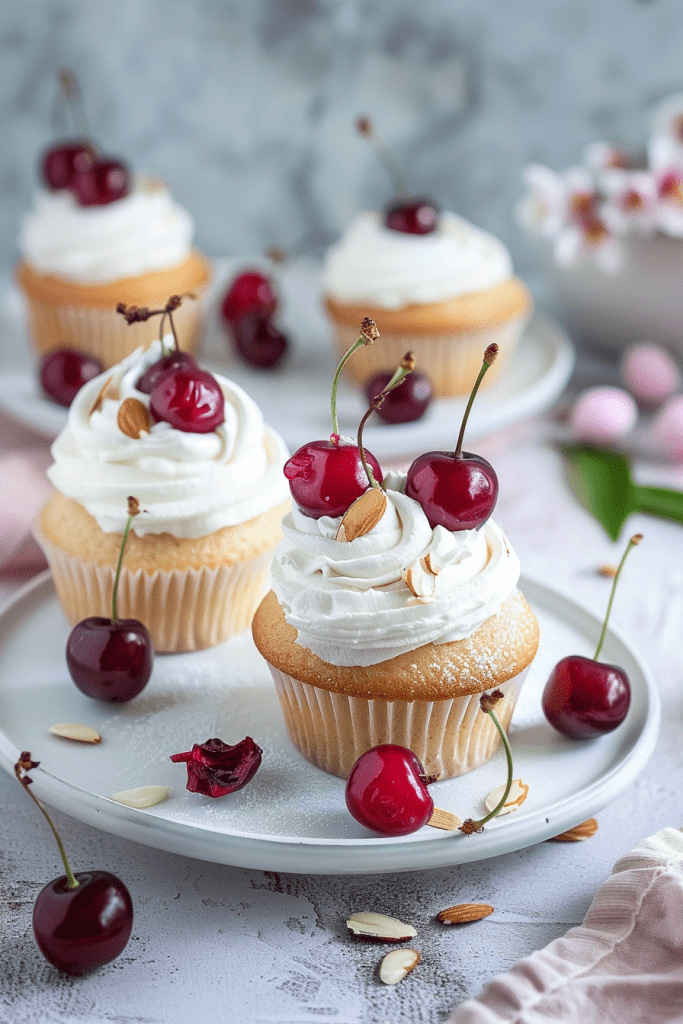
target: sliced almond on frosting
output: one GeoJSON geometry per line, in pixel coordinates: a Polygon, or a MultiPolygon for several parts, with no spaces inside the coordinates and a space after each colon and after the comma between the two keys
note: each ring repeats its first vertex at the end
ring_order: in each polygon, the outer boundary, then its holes
{"type": "Polygon", "coordinates": [[[161,802],[167,798],[169,791],[169,787],[156,785],[157,786],[144,786],[112,794],[110,798],[115,801],[128,806],[140,809],[155,805],[161,802]]]}
{"type": "Polygon", "coordinates": [[[421,561],[425,571],[437,576],[441,569],[436,563],[433,552],[428,552],[421,561]]]}
{"type": "Polygon", "coordinates": [[[73,741],[92,744],[99,744],[101,741],[101,736],[96,730],[89,726],[79,723],[61,723],[50,726],[49,731],[50,733],[73,741]]]}
{"type": "Polygon", "coordinates": [[[417,598],[429,598],[434,595],[436,584],[436,577],[434,573],[425,569],[423,564],[424,559],[420,559],[404,570],[402,574],[403,579],[406,585],[417,598]]]}
{"type": "Polygon", "coordinates": [[[378,487],[372,487],[357,498],[345,513],[339,526],[335,540],[350,542],[368,533],[379,523],[386,509],[387,501],[385,493],[378,487]]]}
{"type": "Polygon", "coordinates": [[[347,926],[354,935],[378,941],[401,942],[415,936],[417,932],[414,928],[386,915],[373,912],[361,912],[353,915],[346,922],[347,926]]]}
{"type": "Polygon", "coordinates": [[[395,985],[411,972],[420,960],[420,953],[413,949],[397,949],[386,954],[380,964],[379,973],[380,980],[388,985],[395,985]]]}
{"type": "MultiPolygon", "coordinates": [[[[526,799],[529,791],[529,786],[520,779],[515,779],[512,783],[509,795],[502,809],[500,810],[499,815],[507,814],[518,809],[526,799]]],[[[492,811],[498,804],[503,796],[506,786],[502,785],[495,789],[486,797],[485,804],[488,811],[492,811]]]]}
{"type": "Polygon", "coordinates": [[[105,382],[102,386],[90,410],[89,415],[91,415],[100,409],[104,400],[110,393],[110,388],[112,388],[115,375],[113,373],[105,382]]]}
{"type": "Polygon", "coordinates": [[[143,403],[132,397],[127,397],[120,405],[117,416],[117,423],[122,432],[133,439],[139,439],[142,433],[149,433],[151,425],[149,412],[143,403]]]}

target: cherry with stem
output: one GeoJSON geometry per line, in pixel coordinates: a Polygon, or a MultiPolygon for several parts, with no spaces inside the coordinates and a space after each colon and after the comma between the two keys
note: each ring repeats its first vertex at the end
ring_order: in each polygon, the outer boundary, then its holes
{"type": "Polygon", "coordinates": [[[495,690],[491,693],[484,693],[480,698],[480,710],[489,715],[500,735],[505,750],[507,763],[507,780],[502,796],[498,803],[488,814],[477,820],[470,818],[466,819],[459,828],[464,834],[469,835],[482,832],[486,823],[498,815],[504,807],[509,795],[513,779],[513,764],[512,753],[508,737],[494,709],[499,700],[505,695],[499,690],[495,690]]]}

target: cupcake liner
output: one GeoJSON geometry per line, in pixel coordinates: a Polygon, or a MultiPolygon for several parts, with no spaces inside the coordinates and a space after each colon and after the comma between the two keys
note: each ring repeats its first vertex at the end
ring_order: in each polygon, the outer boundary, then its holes
{"type": "MultiPolygon", "coordinates": [[[[156,654],[198,650],[214,646],[249,627],[257,606],[269,587],[272,550],[268,549],[250,559],[228,565],[181,570],[131,571],[122,566],[117,603],[119,618],[136,618],[149,629],[156,654]]],[[[72,625],[89,616],[110,617],[115,570],[112,566],[98,566],[70,555],[36,531],[35,536],[43,550],[51,570],[58,599],[67,618],[72,625]]]]}
{"type": "MultiPolygon", "coordinates": [[[[489,386],[503,370],[511,358],[528,319],[526,313],[501,325],[449,334],[437,335],[397,334],[383,331],[379,322],[380,338],[372,344],[359,349],[345,365],[343,372],[355,384],[363,387],[374,374],[393,371],[409,350],[416,358],[416,369],[429,377],[435,397],[446,398],[469,393],[481,367],[484,351],[493,341],[499,345],[499,354],[484,378],[482,387],[489,386]]],[[[341,357],[358,338],[358,328],[334,322],[335,344],[341,357]]]]}
{"type": "MultiPolygon", "coordinates": [[[[387,701],[353,697],[320,688],[293,678],[269,664],[290,738],[307,760],[331,774],[347,778],[354,763],[363,752],[379,744],[392,743],[409,748],[420,760],[427,774],[436,774],[441,779],[462,775],[488,761],[500,743],[500,735],[489,715],[481,712],[478,693],[437,701],[387,701]]],[[[498,687],[505,696],[496,707],[496,713],[504,728],[508,728],[521,686],[527,673],[527,669],[498,687]]]]}

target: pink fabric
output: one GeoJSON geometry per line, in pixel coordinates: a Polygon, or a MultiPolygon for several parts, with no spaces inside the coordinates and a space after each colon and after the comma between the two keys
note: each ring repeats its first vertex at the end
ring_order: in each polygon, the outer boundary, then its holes
{"type": "Polygon", "coordinates": [[[683,832],[668,827],[637,845],[632,852],[617,862],[609,879],[600,887],[582,924],[515,965],[510,971],[492,980],[478,998],[466,1001],[453,1011],[448,1024],[628,1024],[658,1024],[683,1021],[683,832]]]}
{"type": "Polygon", "coordinates": [[[42,553],[33,540],[30,529],[40,509],[48,498],[52,490],[44,472],[51,462],[49,444],[0,415],[0,573],[17,572],[44,568],[46,564],[42,553]]]}

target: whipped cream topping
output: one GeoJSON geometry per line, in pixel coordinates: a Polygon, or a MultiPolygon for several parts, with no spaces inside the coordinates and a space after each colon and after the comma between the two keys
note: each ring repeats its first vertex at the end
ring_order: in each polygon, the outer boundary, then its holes
{"type": "Polygon", "coordinates": [[[389,309],[399,309],[406,305],[432,303],[487,289],[504,282],[512,276],[512,261],[509,251],[501,241],[451,212],[441,212],[436,231],[422,236],[401,233],[384,227],[382,213],[365,210],[353,220],[340,241],[329,250],[323,276],[323,290],[336,300],[349,303],[366,303],[389,309]]]}
{"type": "Polygon", "coordinates": [[[401,491],[405,480],[397,474],[387,474],[387,507],[381,520],[369,533],[350,542],[334,540],[341,519],[307,517],[296,507],[282,519],[284,537],[277,549],[272,568],[272,585],[288,621],[298,632],[297,642],[329,663],[341,666],[364,666],[376,664],[429,643],[439,644],[464,639],[476,631],[514,593],[520,574],[520,563],[499,526],[490,520],[478,530],[451,532],[439,526],[432,530],[420,505],[401,491]],[[427,567],[438,570],[435,576],[427,567]]]}
{"type": "MultiPolygon", "coordinates": [[[[70,406],[67,424],[52,445],[53,464],[48,471],[49,479],[60,492],[83,505],[104,532],[122,532],[127,518],[127,496],[136,496],[144,512],[135,518],[131,528],[140,536],[165,532],[179,538],[200,538],[224,527],[239,524],[287,500],[289,490],[281,469],[289,453],[279,435],[264,425],[259,407],[236,383],[214,373],[225,397],[225,422],[207,435],[181,431],[164,422],[157,422],[137,439],[125,435],[116,422],[121,401],[131,396],[149,408],[149,396],[138,391],[135,385],[144,371],[162,355],[159,340],[145,350],[139,349],[116,366],[84,385],[70,406]],[[90,412],[108,378],[117,397],[105,397],[99,410],[90,412]]],[[[164,341],[172,347],[170,335],[164,341]]]]}
{"type": "Polygon", "coordinates": [[[18,246],[23,256],[34,269],[82,284],[112,281],[177,266],[190,255],[194,226],[191,216],[173,200],[167,188],[157,179],[137,177],[128,196],[102,206],[81,206],[69,190],[50,191],[43,189],[36,194],[33,210],[23,219],[18,246]]]}

